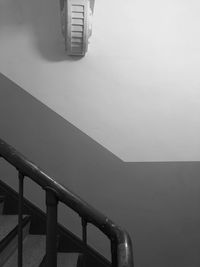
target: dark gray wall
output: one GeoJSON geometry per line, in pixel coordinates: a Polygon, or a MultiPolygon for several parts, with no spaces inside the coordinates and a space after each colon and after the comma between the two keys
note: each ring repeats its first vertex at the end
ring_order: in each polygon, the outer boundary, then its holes
{"type": "MultiPolygon", "coordinates": [[[[55,179],[66,186],[107,215],[117,223],[128,230],[133,240],[136,267],[175,266],[187,267],[200,266],[200,233],[199,229],[200,221],[199,211],[200,193],[200,181],[199,177],[200,167],[199,162],[131,163],[125,163],[90,138],[44,105],[35,99],[18,86],[4,76],[0,75],[0,137],[14,146],[55,179]]],[[[80,234],[80,219],[61,206],[59,217],[64,224],[76,233],[80,234]]],[[[26,180],[25,188],[26,196],[44,209],[44,193],[30,181],[26,180]]],[[[1,160],[0,165],[0,177],[13,187],[17,186],[17,172],[1,160]]],[[[90,242],[106,255],[109,245],[105,238],[90,227],[90,242]]]]}

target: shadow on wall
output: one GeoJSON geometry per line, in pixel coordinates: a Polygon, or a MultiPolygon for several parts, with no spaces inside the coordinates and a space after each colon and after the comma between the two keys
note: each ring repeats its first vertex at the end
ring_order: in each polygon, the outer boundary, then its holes
{"type": "Polygon", "coordinates": [[[56,61],[69,60],[73,61],[81,58],[78,57],[68,57],[65,50],[64,45],[64,39],[61,33],[60,6],[59,0],[33,0],[4,0],[0,2],[0,38],[1,38],[3,31],[8,31],[9,27],[9,34],[14,34],[25,31],[23,34],[31,34],[31,43],[32,41],[43,58],[49,61],[56,61]]]}

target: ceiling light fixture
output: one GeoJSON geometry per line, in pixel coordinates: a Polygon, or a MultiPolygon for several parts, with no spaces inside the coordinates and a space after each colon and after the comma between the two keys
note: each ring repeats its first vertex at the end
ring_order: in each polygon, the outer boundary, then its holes
{"type": "Polygon", "coordinates": [[[64,37],[65,41],[65,48],[68,55],[77,56],[84,56],[88,49],[88,45],[89,39],[92,33],[92,23],[91,21],[93,12],[94,4],[93,0],[60,0],[61,14],[62,33],[64,37]]]}

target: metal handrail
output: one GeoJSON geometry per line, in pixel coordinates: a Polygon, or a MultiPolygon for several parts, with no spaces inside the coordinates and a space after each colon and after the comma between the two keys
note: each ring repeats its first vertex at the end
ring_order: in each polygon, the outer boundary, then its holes
{"type": "Polygon", "coordinates": [[[24,156],[14,148],[1,139],[0,140],[0,157],[2,157],[8,162],[16,168],[22,175],[30,178],[39,185],[45,190],[52,189],[58,200],[62,202],[72,209],[81,216],[81,218],[87,222],[92,224],[98,228],[110,239],[113,246],[114,254],[115,260],[114,258],[115,264],[112,266],[119,267],[133,267],[133,261],[132,244],[131,239],[128,233],[105,216],[68,189],[60,184],[50,177],[24,156]]]}

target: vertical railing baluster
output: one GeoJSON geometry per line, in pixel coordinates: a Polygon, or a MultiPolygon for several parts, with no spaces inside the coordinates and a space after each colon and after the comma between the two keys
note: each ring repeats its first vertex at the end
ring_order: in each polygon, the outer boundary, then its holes
{"type": "Polygon", "coordinates": [[[18,209],[18,267],[22,267],[23,265],[23,231],[22,227],[23,213],[23,194],[24,180],[24,176],[23,174],[19,172],[18,174],[19,182],[19,192],[18,209]]]}
{"type": "Polygon", "coordinates": [[[51,267],[56,267],[57,265],[57,212],[58,200],[56,196],[56,192],[54,192],[54,190],[50,188],[45,188],[46,190],[46,199],[47,213],[46,232],[46,266],[51,267]]]}
{"type": "Polygon", "coordinates": [[[82,230],[82,239],[84,246],[83,250],[83,254],[79,257],[80,262],[80,266],[84,266],[86,265],[87,251],[87,220],[83,218],[81,218],[82,230]]]}
{"type": "Polygon", "coordinates": [[[82,223],[82,239],[85,245],[87,245],[87,221],[83,218],[81,219],[82,223]]]}
{"type": "Polygon", "coordinates": [[[117,267],[117,251],[116,244],[113,239],[112,241],[111,239],[111,251],[112,263],[112,267],[117,267]]]}

